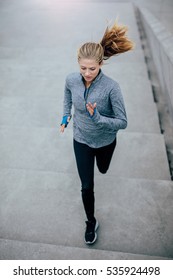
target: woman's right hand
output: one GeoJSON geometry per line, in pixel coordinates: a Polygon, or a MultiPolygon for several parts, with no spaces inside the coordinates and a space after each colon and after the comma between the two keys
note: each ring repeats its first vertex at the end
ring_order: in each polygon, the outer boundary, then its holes
{"type": "Polygon", "coordinates": [[[96,103],[92,104],[90,102],[86,104],[86,107],[91,117],[92,115],[93,117],[95,110],[95,109],[97,105],[96,103]]]}
{"type": "Polygon", "coordinates": [[[62,120],[61,127],[60,128],[60,132],[63,133],[65,128],[66,128],[70,121],[71,120],[71,116],[64,116],[62,120]]]}
{"type": "Polygon", "coordinates": [[[63,124],[62,126],[61,124],[60,131],[62,133],[63,133],[65,128],[65,124],[63,124]]]}

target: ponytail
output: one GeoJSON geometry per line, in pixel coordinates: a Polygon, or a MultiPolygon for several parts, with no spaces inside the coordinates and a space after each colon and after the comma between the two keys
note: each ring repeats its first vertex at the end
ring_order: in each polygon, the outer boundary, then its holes
{"type": "Polygon", "coordinates": [[[99,64],[104,60],[106,60],[115,55],[126,52],[133,49],[134,48],[134,44],[131,40],[127,38],[126,34],[128,29],[127,27],[123,25],[118,25],[116,21],[115,24],[110,28],[107,27],[102,39],[99,43],[89,42],[84,44],[79,48],[78,53],[78,61],[82,58],[92,58],[96,60],[99,64]]]}
{"type": "Polygon", "coordinates": [[[133,49],[134,47],[134,43],[129,39],[128,39],[126,34],[128,30],[128,27],[123,25],[118,25],[116,21],[113,26],[111,28],[107,27],[104,34],[102,39],[100,42],[101,46],[102,46],[104,51],[104,55],[103,59],[106,60],[115,55],[117,55],[128,51],[133,49]]]}

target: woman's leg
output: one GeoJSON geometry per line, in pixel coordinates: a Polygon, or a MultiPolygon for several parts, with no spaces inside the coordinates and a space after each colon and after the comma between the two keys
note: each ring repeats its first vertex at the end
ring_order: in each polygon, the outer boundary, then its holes
{"type": "Polygon", "coordinates": [[[97,165],[100,172],[104,174],[105,173],[106,173],[109,167],[112,157],[114,150],[116,146],[116,137],[115,140],[109,145],[99,148],[95,150],[96,158],[97,165]]]}
{"type": "Polygon", "coordinates": [[[95,202],[94,195],[94,158],[95,158],[93,149],[86,145],[78,142],[74,140],[73,145],[74,143],[74,149],[76,160],[79,175],[81,182],[82,188],[81,190],[82,194],[82,198],[84,207],[88,221],[95,221],[94,214],[94,200],[95,202]]]}

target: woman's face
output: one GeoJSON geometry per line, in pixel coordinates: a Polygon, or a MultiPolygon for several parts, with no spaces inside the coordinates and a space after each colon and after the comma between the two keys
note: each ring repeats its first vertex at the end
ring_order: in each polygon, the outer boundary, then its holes
{"type": "Polygon", "coordinates": [[[81,58],[79,61],[80,72],[87,83],[91,83],[96,77],[97,76],[102,65],[102,63],[100,64],[94,59],[89,59],[81,58]]]}

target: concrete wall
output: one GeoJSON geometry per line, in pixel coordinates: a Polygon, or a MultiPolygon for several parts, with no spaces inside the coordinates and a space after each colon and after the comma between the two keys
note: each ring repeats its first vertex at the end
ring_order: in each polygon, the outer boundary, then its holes
{"type": "Polygon", "coordinates": [[[168,32],[162,24],[145,8],[139,8],[138,11],[140,15],[140,19],[141,21],[150,46],[153,58],[161,85],[162,91],[165,94],[169,109],[172,120],[173,122],[173,48],[172,50],[173,43],[173,38],[172,34],[168,32]]]}
{"type": "MultiPolygon", "coordinates": [[[[164,25],[167,30],[173,34],[173,0],[128,0],[70,0],[70,3],[71,1],[80,2],[95,2],[99,3],[103,2],[108,3],[118,3],[125,3],[129,2],[140,8],[146,8],[151,12],[152,12],[155,17],[164,25]]],[[[63,2],[68,2],[69,0],[63,0],[63,2]]],[[[115,11],[116,13],[116,9],[115,7],[115,11]]]]}

